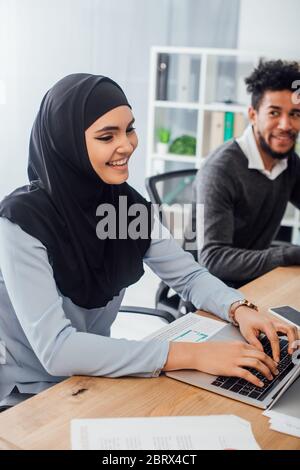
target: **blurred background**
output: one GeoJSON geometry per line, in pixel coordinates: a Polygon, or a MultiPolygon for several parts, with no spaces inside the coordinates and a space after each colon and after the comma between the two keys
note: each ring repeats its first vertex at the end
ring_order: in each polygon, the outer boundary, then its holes
{"type": "Polygon", "coordinates": [[[132,104],[135,115],[140,144],[131,163],[130,183],[142,192],[146,168],[148,103],[150,67],[150,47],[154,45],[161,46],[178,46],[232,48],[257,52],[262,50],[282,58],[299,56],[300,31],[299,26],[300,0],[178,0],[0,0],[0,197],[27,181],[26,170],[28,141],[31,128],[41,100],[48,88],[65,75],[76,72],[87,72],[107,75],[113,78],[123,86],[132,104]]]}

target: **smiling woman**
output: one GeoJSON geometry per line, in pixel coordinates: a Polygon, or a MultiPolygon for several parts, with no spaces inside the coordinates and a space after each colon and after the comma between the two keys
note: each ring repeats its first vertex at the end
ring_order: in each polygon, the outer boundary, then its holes
{"type": "Polygon", "coordinates": [[[87,74],[73,74],[62,79],[45,94],[33,126],[30,140],[28,170],[29,184],[17,189],[0,203],[0,325],[1,339],[7,347],[6,363],[1,365],[0,406],[14,404],[16,391],[19,400],[24,399],[24,394],[34,394],[71,375],[157,377],[161,371],[184,368],[202,370],[209,373],[242,377],[261,387],[263,383],[244,367],[254,367],[269,379],[276,373],[276,363],[263,352],[256,336],[263,330],[272,340],[273,356],[278,355],[277,329],[289,335],[290,344],[297,337],[294,329],[238,303],[239,312],[235,316],[242,333],[249,343],[171,343],[154,340],[138,341],[110,338],[110,328],[116,317],[127,286],[136,282],[144,274],[143,263],[147,263],[155,273],[184,298],[196,306],[228,320],[232,305],[243,298],[241,293],[228,287],[202,267],[171,238],[168,231],[152,215],[151,204],[126,183],[128,175],[128,161],[137,145],[137,138],[133,125],[134,118],[125,94],[115,82],[106,77],[87,74]],[[122,233],[113,229],[113,237],[99,237],[98,223],[99,207],[113,207],[117,219],[125,214],[122,203],[125,199],[128,209],[122,233]],[[139,206],[144,214],[143,231],[135,230],[134,211],[139,206]]]}
{"type": "Polygon", "coordinates": [[[133,126],[134,120],[131,109],[127,106],[119,106],[97,119],[85,132],[85,139],[89,157],[92,167],[101,179],[108,184],[120,184],[128,179],[128,162],[138,143],[137,135],[133,126]]]}

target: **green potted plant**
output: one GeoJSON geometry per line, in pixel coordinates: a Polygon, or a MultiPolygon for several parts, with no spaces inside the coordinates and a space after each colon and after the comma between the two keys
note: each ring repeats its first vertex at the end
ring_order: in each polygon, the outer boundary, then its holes
{"type": "Polygon", "coordinates": [[[192,136],[188,135],[182,135],[174,140],[169,147],[169,149],[170,153],[175,154],[191,156],[195,156],[196,152],[196,138],[192,136]]]}
{"type": "Polygon", "coordinates": [[[157,153],[160,154],[164,154],[168,153],[168,152],[170,137],[171,134],[169,129],[167,128],[161,127],[157,129],[157,139],[158,137],[157,146],[157,153]]]}

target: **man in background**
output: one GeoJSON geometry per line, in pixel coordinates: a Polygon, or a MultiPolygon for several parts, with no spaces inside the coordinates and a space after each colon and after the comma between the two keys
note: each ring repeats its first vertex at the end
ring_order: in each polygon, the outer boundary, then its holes
{"type": "MultiPolygon", "coordinates": [[[[279,266],[300,265],[300,245],[272,246],[289,201],[300,210],[300,158],[295,152],[295,145],[300,129],[300,107],[295,90],[295,82],[300,79],[299,63],[278,61],[260,62],[258,66],[245,81],[248,91],[251,95],[251,105],[248,111],[250,124],[241,137],[233,141],[227,142],[218,148],[208,157],[197,175],[194,185],[195,201],[204,205],[204,244],[198,255],[198,262],[207,267],[210,272],[229,284],[237,287],[279,266]]],[[[194,210],[192,227],[197,230],[196,215],[194,210]]]]}

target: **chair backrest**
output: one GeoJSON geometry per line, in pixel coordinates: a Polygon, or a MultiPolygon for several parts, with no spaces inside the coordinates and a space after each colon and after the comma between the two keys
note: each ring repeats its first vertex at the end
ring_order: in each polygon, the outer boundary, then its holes
{"type": "MultiPolygon", "coordinates": [[[[197,169],[187,169],[185,170],[181,170],[169,172],[148,177],[145,183],[150,199],[153,204],[159,205],[160,209],[158,214],[161,222],[166,226],[167,226],[173,235],[176,229],[176,220],[183,220],[188,221],[190,214],[184,212],[189,211],[193,200],[193,182],[197,173],[197,169]]],[[[181,240],[183,241],[184,235],[182,232],[181,240]]],[[[184,230],[184,226],[180,228],[184,230]]]]}

